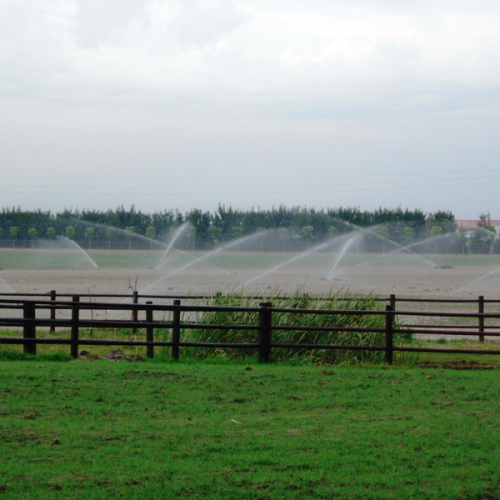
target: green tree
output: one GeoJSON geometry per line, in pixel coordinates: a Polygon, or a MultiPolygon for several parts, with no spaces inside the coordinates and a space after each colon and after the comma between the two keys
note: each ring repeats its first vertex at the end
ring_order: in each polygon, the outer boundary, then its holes
{"type": "MultiPolygon", "coordinates": [[[[135,227],[135,226],[130,225],[125,227],[125,231],[126,231],[129,233],[134,233],[136,228],[135,227]]],[[[133,249],[132,248],[132,240],[133,239],[129,238],[129,250],[133,249]]],[[[132,208],[133,210],[133,207],[132,208]]]]}
{"type": "Polygon", "coordinates": [[[388,239],[390,238],[390,234],[389,229],[387,226],[381,226],[375,231],[377,235],[383,238],[388,239]]]}
{"type": "MultiPolygon", "coordinates": [[[[156,232],[156,228],[153,226],[148,226],[146,229],[146,231],[145,236],[151,240],[154,239],[156,232]]],[[[153,241],[150,241],[150,250],[152,249],[153,241]]]]}
{"type": "Polygon", "coordinates": [[[430,232],[432,236],[436,237],[442,235],[443,231],[443,228],[439,226],[432,226],[430,232]]]}
{"type": "Polygon", "coordinates": [[[31,241],[31,246],[33,249],[34,245],[34,241],[37,237],[38,232],[36,228],[30,228],[28,231],[31,241]]]}
{"type": "Polygon", "coordinates": [[[314,239],[314,227],[311,225],[307,225],[302,227],[302,235],[304,239],[305,240],[310,242],[311,241],[314,239]]]}
{"type": "Polygon", "coordinates": [[[54,227],[50,226],[52,227],[48,227],[46,231],[46,236],[51,240],[53,240],[54,239],[56,235],[56,231],[54,227]]]}
{"type": "Polygon", "coordinates": [[[12,240],[12,247],[16,246],[15,245],[15,242],[18,237],[20,230],[18,226],[12,226],[9,228],[9,232],[12,240]]]}
{"type": "Polygon", "coordinates": [[[414,240],[415,236],[415,229],[409,226],[405,226],[403,230],[404,238],[405,242],[408,244],[412,242],[414,240]]]}
{"type": "Polygon", "coordinates": [[[91,247],[91,240],[94,238],[95,234],[95,228],[93,227],[87,227],[85,230],[85,235],[86,235],[88,239],[88,244],[90,250],[91,247]]]}
{"type": "Polygon", "coordinates": [[[243,234],[243,228],[240,226],[231,226],[229,229],[228,233],[229,239],[234,240],[241,238],[242,238],[243,234]]]}
{"type": "Polygon", "coordinates": [[[289,229],[284,227],[280,227],[279,229],[278,227],[278,234],[279,238],[282,242],[283,248],[282,246],[283,251],[287,251],[286,250],[287,243],[291,240],[290,230],[289,229]]]}
{"type": "MultiPolygon", "coordinates": [[[[430,232],[431,236],[436,237],[441,236],[444,230],[443,229],[441,226],[432,226],[430,232]]],[[[434,247],[434,253],[437,254],[437,250],[438,244],[436,240],[434,247]]]]}
{"type": "Polygon", "coordinates": [[[468,235],[467,230],[462,227],[457,231],[455,238],[457,244],[462,254],[464,254],[470,250],[469,246],[469,239],[468,235]]]}
{"type": "Polygon", "coordinates": [[[222,235],[222,231],[221,229],[213,225],[209,227],[207,232],[209,240],[213,241],[215,245],[216,244],[220,241],[222,235]]]}
{"type": "Polygon", "coordinates": [[[70,239],[74,239],[76,232],[75,228],[71,225],[70,225],[65,228],[65,234],[66,238],[70,239]]]}
{"type": "Polygon", "coordinates": [[[333,226],[330,226],[327,231],[327,237],[331,239],[337,236],[338,235],[338,231],[337,227],[333,226]]]}
{"type": "Polygon", "coordinates": [[[115,234],[115,229],[111,227],[108,227],[105,232],[106,237],[108,240],[108,248],[111,249],[111,240],[114,238],[115,234]]]}

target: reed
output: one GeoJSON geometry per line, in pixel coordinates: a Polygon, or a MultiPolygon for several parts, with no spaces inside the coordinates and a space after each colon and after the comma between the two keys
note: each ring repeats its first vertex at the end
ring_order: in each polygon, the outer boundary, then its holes
{"type": "MultiPolygon", "coordinates": [[[[385,345],[385,334],[378,332],[364,332],[361,328],[372,328],[383,329],[385,325],[384,315],[320,314],[299,314],[276,312],[273,316],[273,326],[296,326],[297,330],[273,331],[273,343],[331,344],[336,345],[368,346],[385,345]],[[361,329],[347,332],[323,332],[298,330],[300,326],[333,327],[348,327],[361,329]]],[[[292,297],[286,297],[279,293],[267,299],[276,308],[308,309],[350,311],[378,311],[384,309],[384,303],[377,300],[374,295],[360,295],[347,292],[333,293],[323,296],[313,296],[303,293],[299,290],[292,297]]],[[[273,348],[271,360],[296,364],[336,365],[359,364],[378,364],[384,362],[384,351],[379,351],[284,348],[273,348]]],[[[257,332],[253,330],[239,329],[186,329],[181,332],[182,341],[229,343],[248,343],[257,341],[257,332]]],[[[227,312],[222,310],[198,313],[192,320],[199,324],[216,325],[258,325],[258,313],[250,311],[227,312]]],[[[228,348],[212,348],[194,347],[182,349],[185,356],[195,358],[226,357],[233,359],[256,358],[256,349],[228,348]]],[[[212,297],[198,301],[198,305],[254,307],[259,301],[245,297],[241,291],[232,289],[228,294],[216,294],[212,297]]],[[[395,362],[409,362],[406,358],[398,353],[395,362]]],[[[409,338],[396,339],[396,343],[408,342],[409,338]]]]}

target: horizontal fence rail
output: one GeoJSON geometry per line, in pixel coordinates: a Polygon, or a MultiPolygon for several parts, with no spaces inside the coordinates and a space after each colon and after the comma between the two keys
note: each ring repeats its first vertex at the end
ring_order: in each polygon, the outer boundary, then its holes
{"type": "MultiPolygon", "coordinates": [[[[500,350],[429,348],[404,346],[399,339],[418,334],[441,336],[471,336],[472,332],[483,342],[486,335],[494,339],[500,336],[500,312],[484,312],[484,304],[489,303],[500,303],[479,297],[477,301],[465,301],[478,303],[478,312],[460,312],[414,311],[397,308],[398,302],[407,303],[412,299],[397,299],[394,295],[387,299],[388,303],[383,310],[337,310],[284,308],[274,307],[270,301],[261,302],[254,307],[236,307],[182,304],[180,299],[174,299],[171,304],[154,303],[150,301],[139,303],[139,294],[133,293],[131,303],[103,302],[94,302],[87,296],[72,295],[70,300],[56,299],[56,293],[52,292],[49,300],[15,298],[12,293],[10,298],[0,299],[0,327],[22,330],[22,337],[0,336],[0,345],[23,345],[25,353],[36,354],[38,344],[66,345],[70,347],[71,356],[77,359],[80,346],[145,346],[147,358],[154,358],[155,347],[170,347],[172,359],[179,359],[182,347],[249,349],[256,351],[260,360],[266,362],[270,360],[273,349],[302,349],[383,351],[385,363],[393,364],[395,352],[430,352],[476,354],[500,354],[500,350]],[[279,342],[279,333],[288,331],[307,332],[329,332],[346,333],[353,332],[382,334],[384,345],[363,345],[279,342]],[[192,330],[211,330],[242,330],[255,333],[253,342],[199,342],[183,339],[182,334],[192,330]],[[325,315],[383,317],[382,326],[378,328],[359,326],[312,326],[305,324],[309,315],[321,316],[325,315]],[[255,323],[243,324],[210,324],[193,322],[194,313],[254,313],[255,323]],[[145,340],[116,340],[81,338],[80,329],[92,331],[96,328],[105,329],[128,329],[132,332],[142,331],[145,335],[145,340]],[[473,321],[475,325],[439,325],[422,322],[422,318],[443,318],[473,321]],[[94,311],[118,311],[130,315],[131,320],[115,319],[93,319],[94,311]],[[57,329],[69,331],[69,338],[49,338],[36,336],[39,329],[48,329],[53,335],[57,329]],[[274,319],[281,315],[300,315],[302,324],[284,325],[277,324],[274,319]],[[415,319],[402,326],[395,319],[402,317],[415,319]],[[168,331],[170,340],[158,340],[160,332],[168,331]],[[485,320],[498,323],[486,325],[485,320]],[[83,313],[90,314],[91,318],[83,317],[83,313]]],[[[116,295],[100,296],[115,299],[116,295]]]]}

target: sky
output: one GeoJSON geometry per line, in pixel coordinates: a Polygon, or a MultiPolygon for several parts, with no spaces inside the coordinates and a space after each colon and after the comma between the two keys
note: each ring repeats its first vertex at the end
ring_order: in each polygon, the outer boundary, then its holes
{"type": "Polygon", "coordinates": [[[108,210],[121,205],[148,212],[176,209],[183,212],[196,208],[215,212],[219,204],[245,210],[285,205],[317,208],[358,207],[362,210],[399,207],[433,212],[450,209],[458,219],[473,219],[489,211],[492,219],[500,219],[500,1],[405,0],[300,0],[0,0],[0,206],[59,211],[65,208],[108,210]]]}

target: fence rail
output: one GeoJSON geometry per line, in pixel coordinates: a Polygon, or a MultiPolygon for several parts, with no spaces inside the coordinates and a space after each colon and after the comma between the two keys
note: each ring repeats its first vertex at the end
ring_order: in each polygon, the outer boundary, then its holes
{"type": "Polygon", "coordinates": [[[273,307],[271,302],[262,302],[254,307],[234,307],[182,304],[180,299],[174,299],[172,304],[155,304],[151,301],[126,303],[81,301],[87,296],[73,295],[70,300],[55,300],[55,294],[51,294],[52,300],[39,300],[16,298],[0,299],[0,327],[22,329],[22,337],[0,337],[0,345],[23,345],[25,353],[36,354],[38,344],[69,345],[71,356],[77,358],[80,346],[102,345],[115,346],[145,346],[147,357],[154,358],[155,347],[170,347],[172,359],[179,359],[181,348],[187,347],[255,349],[261,361],[268,362],[274,349],[303,349],[383,351],[385,363],[393,364],[395,352],[421,352],[479,354],[500,354],[500,350],[428,348],[407,346],[395,344],[395,340],[412,334],[470,336],[472,332],[483,342],[485,337],[500,338],[500,312],[484,312],[484,304],[489,302],[480,297],[478,301],[480,312],[469,313],[459,312],[441,312],[400,310],[396,308],[397,300],[392,295],[384,310],[335,310],[283,308],[273,307]],[[384,345],[360,345],[297,343],[280,343],[273,340],[273,333],[290,330],[304,332],[363,332],[384,334],[384,345]],[[385,317],[385,326],[381,328],[338,326],[279,325],[272,322],[275,314],[311,315],[380,316],[385,317]],[[181,340],[182,332],[197,329],[242,330],[255,332],[255,341],[243,343],[197,342],[181,340]],[[196,312],[255,312],[258,319],[254,324],[210,324],[196,323],[189,319],[196,312]],[[104,340],[80,338],[80,329],[110,329],[128,328],[137,331],[142,329],[145,333],[145,340],[104,340]],[[401,316],[412,318],[461,318],[475,321],[477,326],[471,325],[458,326],[452,325],[439,326],[421,323],[398,326],[395,319],[401,316]],[[129,312],[132,320],[93,319],[93,312],[98,310],[129,312]],[[71,338],[39,338],[36,331],[42,328],[49,328],[53,334],[56,329],[69,329],[71,338]],[[154,336],[158,330],[171,332],[171,341],[160,341],[154,336]],[[170,313],[171,320],[158,319],[158,314],[170,313]],[[496,320],[498,324],[485,326],[485,319],[496,320]],[[83,311],[89,311],[92,316],[89,320],[82,317],[83,311]],[[50,317],[39,317],[48,312],[50,317]]]}

